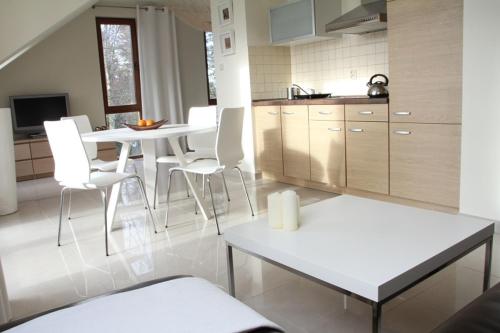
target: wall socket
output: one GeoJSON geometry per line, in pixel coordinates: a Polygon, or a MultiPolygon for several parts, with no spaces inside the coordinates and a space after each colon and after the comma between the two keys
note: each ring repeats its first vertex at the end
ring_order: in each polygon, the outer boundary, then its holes
{"type": "Polygon", "coordinates": [[[354,69],[350,71],[350,78],[353,80],[357,80],[357,76],[358,76],[357,70],[354,69]]]}

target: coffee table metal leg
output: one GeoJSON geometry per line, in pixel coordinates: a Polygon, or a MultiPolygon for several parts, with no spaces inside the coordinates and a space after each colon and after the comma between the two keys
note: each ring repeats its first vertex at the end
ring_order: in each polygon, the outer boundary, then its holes
{"type": "Polygon", "coordinates": [[[372,304],[372,332],[375,333],[381,332],[381,304],[376,302],[375,302],[373,303],[372,304]]]}
{"type": "Polygon", "coordinates": [[[493,236],[486,241],[485,256],[484,276],[483,283],[483,292],[489,289],[490,283],[491,268],[492,254],[493,236]]]}
{"type": "Polygon", "coordinates": [[[232,246],[228,244],[227,245],[227,264],[228,282],[228,286],[229,294],[234,297],[235,297],[235,285],[234,274],[233,257],[232,246]]]}

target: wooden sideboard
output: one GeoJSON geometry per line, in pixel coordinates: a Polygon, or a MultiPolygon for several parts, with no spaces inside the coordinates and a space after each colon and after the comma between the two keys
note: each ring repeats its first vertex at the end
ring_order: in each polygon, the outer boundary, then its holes
{"type": "MultiPolygon", "coordinates": [[[[14,145],[15,150],[16,176],[17,182],[22,181],[50,177],[52,177],[54,172],[54,162],[49,144],[46,138],[42,138],[38,139],[27,139],[15,140],[14,145]]],[[[116,143],[98,143],[98,159],[109,161],[117,159],[116,143]]]]}

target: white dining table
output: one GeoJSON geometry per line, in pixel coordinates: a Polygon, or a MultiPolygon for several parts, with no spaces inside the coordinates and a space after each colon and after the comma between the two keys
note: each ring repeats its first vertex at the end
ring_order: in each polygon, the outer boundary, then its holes
{"type": "MultiPolygon", "coordinates": [[[[154,198],[154,190],[156,170],[157,166],[156,161],[156,141],[162,139],[168,139],[170,145],[181,166],[185,166],[187,163],[184,157],[184,152],[182,151],[179,139],[185,136],[216,131],[217,127],[213,126],[190,125],[184,124],[174,124],[172,125],[165,125],[157,129],[151,130],[137,131],[127,128],[113,129],[82,134],[82,141],[87,142],[118,142],[122,144],[118,163],[117,172],[125,172],[126,164],[129,157],[131,142],[140,141],[142,149],[144,172],[144,181],[148,200],[154,198]]],[[[113,186],[109,200],[107,212],[107,217],[109,222],[108,233],[116,226],[114,219],[120,192],[121,184],[119,183],[113,186]]],[[[201,193],[195,185],[194,178],[188,174],[184,173],[189,187],[195,199],[198,203],[202,216],[207,220],[212,216],[205,201],[202,197],[201,193]]]]}

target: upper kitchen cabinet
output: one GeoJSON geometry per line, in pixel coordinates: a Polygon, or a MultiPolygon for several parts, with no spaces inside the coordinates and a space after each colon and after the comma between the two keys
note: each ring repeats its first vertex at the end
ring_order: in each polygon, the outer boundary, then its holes
{"type": "Polygon", "coordinates": [[[390,122],[440,123],[457,124],[461,123],[462,73],[462,52],[463,0],[396,0],[387,2],[388,18],[388,32],[389,66],[391,75],[390,90],[390,122]]]}
{"type": "Polygon", "coordinates": [[[271,43],[277,45],[288,44],[291,42],[305,41],[310,42],[322,37],[335,37],[335,35],[326,33],[326,24],[337,17],[341,15],[341,0],[295,0],[272,8],[269,11],[270,27],[271,43]]]}

